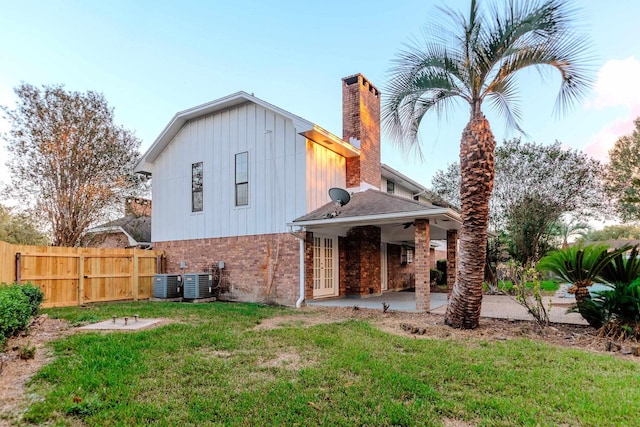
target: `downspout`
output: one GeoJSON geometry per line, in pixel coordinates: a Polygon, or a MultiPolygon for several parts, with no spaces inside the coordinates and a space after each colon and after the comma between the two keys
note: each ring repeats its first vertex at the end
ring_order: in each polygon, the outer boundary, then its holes
{"type": "Polygon", "coordinates": [[[301,304],[305,299],[305,287],[304,260],[305,238],[300,236],[293,231],[289,231],[289,235],[290,234],[299,240],[300,255],[299,260],[299,297],[296,303],[296,308],[301,308],[301,304]]]}

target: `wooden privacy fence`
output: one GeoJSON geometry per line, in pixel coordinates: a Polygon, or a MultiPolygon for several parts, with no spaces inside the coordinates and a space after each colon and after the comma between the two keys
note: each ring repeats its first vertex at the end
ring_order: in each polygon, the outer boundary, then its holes
{"type": "Polygon", "coordinates": [[[45,295],[44,307],[56,307],[76,305],[91,302],[146,299],[153,294],[153,275],[161,271],[163,251],[151,250],[104,248],[74,248],[13,245],[0,241],[0,282],[14,282],[23,283],[30,282],[41,287],[45,295]]]}

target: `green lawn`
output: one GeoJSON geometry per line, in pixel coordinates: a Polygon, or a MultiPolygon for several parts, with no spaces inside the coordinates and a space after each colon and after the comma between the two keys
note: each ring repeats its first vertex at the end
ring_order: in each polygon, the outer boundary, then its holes
{"type": "Polygon", "coordinates": [[[274,315],[305,313],[259,305],[215,303],[214,304],[138,303],[99,305],[92,309],[71,308],[46,310],[52,317],[61,317],[76,323],[138,313],[143,317],[170,317],[177,322],[154,329],[133,333],[79,333],[53,343],[57,359],[41,371],[31,383],[31,392],[37,396],[24,419],[35,424],[65,425],[81,423],[92,426],[152,425],[244,425],[248,426],[313,425],[441,425],[448,419],[489,426],[533,425],[630,425],[637,423],[640,406],[640,364],[525,340],[491,341],[420,340],[383,333],[362,320],[300,328],[300,322],[288,322],[286,327],[269,330],[254,330],[255,325],[274,315]]]}
{"type": "MultiPolygon", "coordinates": [[[[552,280],[544,280],[540,282],[540,289],[546,294],[552,295],[554,293],[558,290],[560,286],[559,282],[552,280]]],[[[513,283],[510,281],[498,281],[498,287],[501,291],[509,293],[513,288],[513,283]]],[[[533,283],[529,282],[526,286],[530,288],[533,287],[533,283]]],[[[484,291],[488,290],[488,287],[484,283],[484,291]]]]}

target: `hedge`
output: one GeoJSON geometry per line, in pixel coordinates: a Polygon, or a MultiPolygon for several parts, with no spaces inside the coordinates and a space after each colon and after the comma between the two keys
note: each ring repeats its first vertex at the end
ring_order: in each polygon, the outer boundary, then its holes
{"type": "Polygon", "coordinates": [[[15,284],[8,285],[3,282],[0,286],[0,350],[4,345],[7,338],[15,335],[27,327],[32,316],[36,315],[40,305],[43,300],[44,295],[40,288],[29,283],[22,285],[15,284]]]}

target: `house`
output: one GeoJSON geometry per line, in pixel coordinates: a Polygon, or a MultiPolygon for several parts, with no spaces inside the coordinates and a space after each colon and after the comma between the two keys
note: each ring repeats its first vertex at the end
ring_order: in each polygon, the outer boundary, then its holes
{"type": "Polygon", "coordinates": [[[128,197],[125,201],[125,216],[89,229],[85,232],[81,240],[81,247],[110,248],[133,248],[148,249],[152,248],[151,239],[151,216],[152,204],[151,200],[140,198],[128,197]]]}
{"type": "Polygon", "coordinates": [[[446,241],[449,283],[453,283],[457,253],[457,233],[461,223],[459,213],[429,192],[426,188],[380,162],[380,91],[360,73],[342,79],[343,101],[343,139],[315,124],[247,93],[241,92],[177,113],[137,164],[137,172],[153,176],[152,196],[153,204],[152,240],[154,248],[166,251],[168,273],[209,271],[222,266],[229,287],[228,300],[265,301],[298,306],[305,300],[347,296],[363,298],[383,292],[415,287],[417,308],[425,311],[429,306],[429,269],[433,255],[430,242],[434,240],[446,241]],[[350,202],[342,206],[332,201],[328,193],[331,188],[345,189],[351,196],[350,202]]]}

